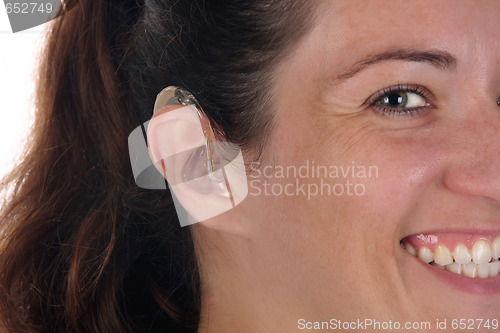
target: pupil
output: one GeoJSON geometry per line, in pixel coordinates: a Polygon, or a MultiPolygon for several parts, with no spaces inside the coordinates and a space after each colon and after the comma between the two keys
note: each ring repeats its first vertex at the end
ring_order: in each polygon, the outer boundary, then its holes
{"type": "Polygon", "coordinates": [[[406,94],[402,93],[395,92],[387,95],[383,99],[384,104],[389,106],[396,107],[405,107],[407,100],[406,94]]]}
{"type": "Polygon", "coordinates": [[[392,93],[394,94],[389,95],[389,104],[392,105],[399,105],[403,100],[402,96],[401,96],[398,94],[392,93]]]}

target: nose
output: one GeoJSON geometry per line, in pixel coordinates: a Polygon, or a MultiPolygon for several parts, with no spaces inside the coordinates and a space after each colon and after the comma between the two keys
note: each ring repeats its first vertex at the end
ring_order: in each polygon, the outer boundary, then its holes
{"type": "Polygon", "coordinates": [[[453,192],[476,197],[481,197],[493,202],[500,207],[500,108],[496,103],[490,107],[474,112],[470,112],[466,118],[457,122],[457,126],[449,133],[453,137],[450,156],[450,162],[443,176],[443,182],[445,186],[453,192]]]}

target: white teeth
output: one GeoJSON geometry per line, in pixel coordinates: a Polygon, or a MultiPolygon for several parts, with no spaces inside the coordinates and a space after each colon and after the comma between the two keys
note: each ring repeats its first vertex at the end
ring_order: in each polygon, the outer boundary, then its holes
{"type": "Polygon", "coordinates": [[[486,242],[481,240],[477,242],[473,245],[472,252],[472,256],[474,263],[478,264],[482,264],[490,262],[492,257],[491,248],[489,244],[486,242]]]}
{"type": "Polygon", "coordinates": [[[453,256],[455,260],[458,264],[465,264],[469,263],[472,259],[471,253],[470,252],[466,246],[462,244],[458,244],[453,252],[453,256]]]}
{"type": "Polygon", "coordinates": [[[429,248],[425,247],[421,247],[418,252],[418,258],[427,263],[431,263],[434,259],[433,253],[432,252],[429,248]]]}
{"type": "Polygon", "coordinates": [[[463,268],[462,274],[466,276],[471,278],[475,278],[477,275],[477,266],[474,262],[470,262],[470,263],[464,265],[463,268]]]}
{"type": "Polygon", "coordinates": [[[416,251],[413,246],[409,243],[408,242],[405,246],[405,248],[408,252],[414,256],[417,256],[416,251]]]}
{"type": "Polygon", "coordinates": [[[440,269],[445,269],[445,266],[437,264],[436,262],[432,262],[431,265],[440,269]]]}
{"type": "Polygon", "coordinates": [[[458,264],[457,261],[445,266],[446,270],[447,270],[456,274],[462,274],[463,266],[462,264],[458,264]]]}
{"type": "Polygon", "coordinates": [[[443,269],[456,274],[461,274],[471,278],[483,278],[494,277],[500,274],[500,242],[500,236],[496,237],[491,246],[486,241],[482,240],[475,242],[471,251],[464,244],[458,244],[452,253],[445,245],[438,245],[434,253],[427,247],[423,246],[418,251],[409,243],[401,244],[411,255],[416,256],[421,260],[437,268],[443,269]]]}
{"type": "Polygon", "coordinates": [[[493,261],[489,263],[489,277],[493,277],[498,275],[500,272],[500,261],[493,261]]]}
{"type": "Polygon", "coordinates": [[[438,264],[443,266],[451,264],[453,262],[453,258],[450,251],[446,246],[440,245],[438,246],[437,246],[435,251],[434,254],[434,262],[438,264]]]}
{"type": "Polygon", "coordinates": [[[489,263],[484,263],[486,264],[478,264],[477,267],[477,274],[479,278],[488,278],[489,274],[489,263]]]}
{"type": "Polygon", "coordinates": [[[496,259],[500,258],[500,236],[497,236],[493,242],[492,249],[492,255],[494,259],[496,259]]]}

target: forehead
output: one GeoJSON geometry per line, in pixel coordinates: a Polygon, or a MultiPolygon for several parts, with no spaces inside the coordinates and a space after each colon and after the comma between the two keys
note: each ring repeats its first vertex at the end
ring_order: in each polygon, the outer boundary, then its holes
{"type": "Polygon", "coordinates": [[[498,11],[500,7],[500,1],[495,0],[381,0],[324,0],[318,3],[319,14],[328,20],[331,26],[346,31],[358,32],[360,37],[392,31],[396,27],[417,36],[421,33],[429,33],[439,36],[441,32],[450,31],[477,33],[487,33],[486,27],[498,26],[498,11]],[[438,26],[446,29],[442,30],[434,30],[438,26]],[[421,27],[419,31],[412,30],[417,26],[421,27]]]}
{"type": "Polygon", "coordinates": [[[475,1],[467,0],[348,0],[324,0],[318,2],[314,28],[309,37],[305,39],[307,44],[305,48],[313,53],[317,63],[322,65],[333,61],[337,68],[350,64],[361,55],[367,55],[393,48],[437,48],[464,57],[476,57],[487,50],[497,50],[500,33],[500,20],[497,15],[500,11],[500,1],[496,0],[475,1]]]}

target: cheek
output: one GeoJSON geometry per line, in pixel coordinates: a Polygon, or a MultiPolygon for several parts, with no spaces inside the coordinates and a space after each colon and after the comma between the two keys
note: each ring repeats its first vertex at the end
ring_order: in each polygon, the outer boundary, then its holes
{"type": "Polygon", "coordinates": [[[384,253],[385,257],[394,255],[401,237],[411,226],[411,216],[420,211],[428,199],[434,197],[435,190],[440,184],[444,158],[444,151],[440,146],[423,137],[420,139],[406,137],[388,137],[377,132],[372,132],[358,137],[350,142],[339,142],[339,147],[332,147],[324,154],[330,157],[330,163],[337,165],[355,165],[360,172],[356,172],[345,179],[331,180],[333,182],[349,181],[363,189],[362,195],[344,196],[337,197],[333,200],[327,197],[318,198],[322,206],[318,211],[321,217],[335,222],[343,237],[339,237],[337,244],[342,244],[345,248],[354,240],[363,246],[356,255],[370,255],[370,253],[384,253]]]}
{"type": "Polygon", "coordinates": [[[323,124],[327,130],[321,130],[312,118],[303,117],[284,121],[278,124],[272,139],[272,155],[265,156],[263,167],[268,165],[297,168],[308,164],[309,177],[287,177],[276,179],[273,172],[268,173],[271,177],[260,174],[260,178],[252,178],[260,185],[267,180],[269,189],[275,183],[279,189],[290,183],[306,185],[305,193],[290,195],[250,195],[256,191],[250,187],[246,205],[249,209],[247,216],[252,220],[253,250],[259,259],[257,273],[260,279],[268,281],[270,285],[285,285],[288,293],[292,290],[301,295],[303,290],[308,290],[315,298],[314,302],[330,303],[350,299],[358,299],[359,304],[371,304],[382,301],[385,295],[393,295],[392,285],[387,283],[397,274],[394,256],[395,250],[399,244],[401,229],[409,223],[406,218],[425,197],[427,192],[439,182],[444,150],[439,140],[433,141],[429,135],[408,135],[404,133],[398,136],[366,127],[338,123],[334,125],[323,124]],[[306,186],[326,184],[330,188],[344,189],[342,194],[311,194],[306,186]],[[311,169],[325,166],[328,171],[326,175],[312,177],[311,169]],[[355,185],[360,189],[358,196],[355,192],[355,185]],[[343,288],[347,282],[351,286],[343,288]],[[295,279],[282,279],[291,276],[295,279]]]}
{"type": "Polygon", "coordinates": [[[298,239],[303,244],[308,243],[312,246],[304,253],[322,251],[329,257],[338,256],[343,260],[359,256],[361,251],[365,255],[376,250],[393,253],[395,244],[399,241],[398,234],[408,221],[406,219],[440,182],[440,173],[443,168],[444,150],[440,143],[444,140],[432,140],[426,133],[404,132],[397,134],[374,130],[360,126],[353,127],[346,124],[338,124],[332,131],[333,125],[326,131],[318,130],[313,121],[302,118],[300,122],[295,123],[289,120],[282,131],[278,130],[275,138],[281,149],[277,149],[273,159],[277,164],[299,166],[308,165],[309,170],[321,168],[328,171],[320,176],[299,179],[303,183],[307,184],[306,191],[307,198],[303,196],[280,197],[273,200],[275,206],[280,208],[275,222],[279,224],[283,223],[283,232],[288,233],[290,238],[298,239]],[[364,245],[355,249],[351,246],[353,242],[364,245]],[[316,130],[305,130],[307,124],[316,130]]]}
{"type": "Polygon", "coordinates": [[[401,138],[380,138],[374,141],[369,157],[373,164],[377,165],[379,170],[379,177],[375,179],[369,179],[367,198],[370,202],[371,210],[380,214],[393,216],[392,223],[404,223],[404,221],[398,221],[413,210],[416,205],[434,189],[438,186],[443,168],[444,150],[440,148],[439,143],[423,136],[411,137],[406,136],[401,138]]]}

